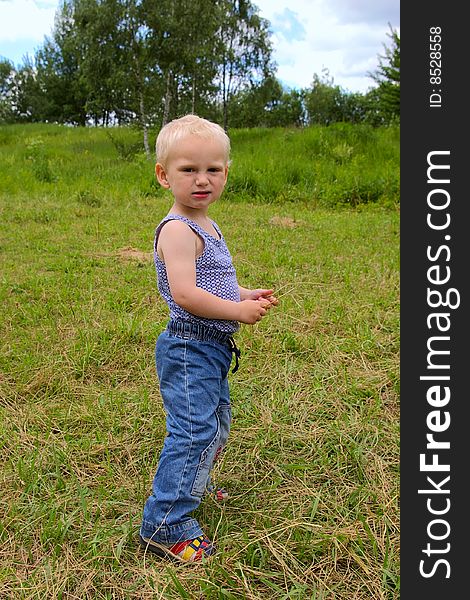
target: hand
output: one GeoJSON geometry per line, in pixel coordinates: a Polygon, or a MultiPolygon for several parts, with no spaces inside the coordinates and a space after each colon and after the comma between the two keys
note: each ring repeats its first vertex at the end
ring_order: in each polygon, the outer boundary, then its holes
{"type": "Polygon", "coordinates": [[[263,299],[268,300],[270,304],[268,308],[271,308],[271,306],[277,306],[279,302],[277,298],[272,295],[274,290],[270,289],[257,289],[253,290],[248,290],[248,292],[245,299],[249,299],[258,300],[263,299]]]}
{"type": "Polygon", "coordinates": [[[258,300],[254,300],[248,299],[244,300],[239,303],[239,314],[238,321],[243,323],[252,325],[261,320],[266,314],[271,305],[268,299],[261,298],[258,300]]]}

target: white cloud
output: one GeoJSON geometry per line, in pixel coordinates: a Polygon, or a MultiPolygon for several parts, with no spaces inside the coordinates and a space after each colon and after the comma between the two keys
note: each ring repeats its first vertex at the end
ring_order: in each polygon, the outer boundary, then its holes
{"type": "Polygon", "coordinates": [[[330,0],[324,4],[325,8],[333,12],[337,17],[339,22],[356,23],[365,23],[369,25],[377,25],[381,26],[389,21],[393,22],[395,26],[399,26],[399,0],[330,0]]]}
{"type": "Polygon", "coordinates": [[[0,0],[0,42],[16,42],[22,40],[26,40],[34,42],[41,42],[45,35],[49,35],[53,26],[55,13],[58,3],[56,0],[44,0],[40,2],[36,2],[32,0],[0,0]]]}
{"type": "Polygon", "coordinates": [[[399,0],[318,0],[253,0],[259,8],[261,16],[269,19],[273,33],[273,57],[277,65],[277,75],[283,82],[292,87],[306,87],[310,85],[314,74],[321,75],[323,69],[327,69],[337,85],[351,91],[365,92],[374,83],[367,73],[375,70],[378,65],[378,55],[383,53],[383,45],[388,43],[389,23],[399,31],[399,0]],[[302,26],[305,34],[301,37],[289,35],[288,26],[277,27],[280,18],[292,15],[302,26]]]}

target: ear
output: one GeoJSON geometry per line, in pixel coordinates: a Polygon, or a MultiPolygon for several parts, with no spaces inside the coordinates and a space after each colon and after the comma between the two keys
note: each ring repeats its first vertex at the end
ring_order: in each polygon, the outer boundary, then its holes
{"type": "Polygon", "coordinates": [[[227,165],[225,167],[224,171],[225,177],[224,186],[227,181],[229,167],[227,163],[227,165]]]}
{"type": "Polygon", "coordinates": [[[155,167],[155,172],[156,178],[160,185],[165,188],[168,189],[170,188],[170,185],[168,181],[167,176],[165,169],[162,164],[158,163],[157,163],[155,167]]]}

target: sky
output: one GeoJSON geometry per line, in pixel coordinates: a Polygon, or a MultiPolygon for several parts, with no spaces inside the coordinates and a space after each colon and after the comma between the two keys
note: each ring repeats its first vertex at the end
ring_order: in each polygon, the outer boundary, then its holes
{"type": "MultiPolygon", "coordinates": [[[[276,75],[285,86],[294,89],[310,87],[314,74],[321,76],[327,70],[334,83],[346,91],[364,93],[375,84],[368,74],[375,71],[379,63],[379,55],[384,55],[384,45],[390,46],[390,27],[400,32],[400,0],[251,0],[259,9],[259,15],[269,20],[273,46],[273,58],[277,66],[276,75]]],[[[60,0],[0,0],[0,57],[7,58],[16,65],[21,64],[26,53],[32,58],[36,49],[42,45],[45,36],[50,36],[56,10],[60,4],[60,0]]]]}

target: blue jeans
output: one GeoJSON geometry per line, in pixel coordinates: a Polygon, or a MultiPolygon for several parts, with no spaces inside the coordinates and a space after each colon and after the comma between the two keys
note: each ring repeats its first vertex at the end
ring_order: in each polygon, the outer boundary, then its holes
{"type": "Polygon", "coordinates": [[[186,339],[172,333],[167,329],[159,336],[156,346],[156,362],[161,394],[167,416],[166,422],[167,432],[153,484],[153,492],[145,503],[140,535],[158,543],[169,545],[199,536],[203,533],[197,520],[189,515],[199,506],[208,481],[215,456],[223,449],[229,435],[231,415],[228,381],[227,377],[232,357],[230,347],[220,341],[193,339],[188,335],[186,339]]]}

